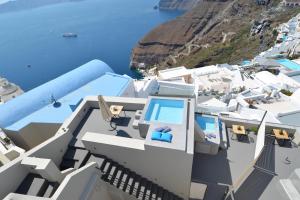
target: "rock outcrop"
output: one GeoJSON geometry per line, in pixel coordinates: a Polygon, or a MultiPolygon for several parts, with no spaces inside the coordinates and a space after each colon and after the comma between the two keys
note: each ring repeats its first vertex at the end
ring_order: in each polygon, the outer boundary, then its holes
{"type": "Polygon", "coordinates": [[[198,5],[198,3],[202,1],[203,0],[160,0],[159,5],[159,9],[162,10],[189,10],[193,8],[198,5]]]}

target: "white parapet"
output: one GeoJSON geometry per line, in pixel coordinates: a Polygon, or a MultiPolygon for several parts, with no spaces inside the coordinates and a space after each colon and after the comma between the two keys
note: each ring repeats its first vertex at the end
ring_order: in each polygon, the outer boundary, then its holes
{"type": "Polygon", "coordinates": [[[55,164],[51,159],[38,158],[34,157],[26,157],[22,160],[21,164],[28,167],[29,169],[34,171],[35,172],[40,175],[47,180],[51,182],[59,182],[59,183],[63,180],[63,176],[58,168],[55,164]]]}

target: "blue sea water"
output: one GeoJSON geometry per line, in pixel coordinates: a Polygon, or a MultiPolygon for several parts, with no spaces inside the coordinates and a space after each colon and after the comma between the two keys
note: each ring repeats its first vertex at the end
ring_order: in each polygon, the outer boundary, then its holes
{"type": "Polygon", "coordinates": [[[157,4],[159,0],[85,0],[83,1],[62,3],[51,5],[14,12],[0,13],[0,75],[19,85],[26,91],[46,82],[87,62],[93,59],[100,59],[110,65],[116,73],[134,75],[129,69],[130,56],[132,48],[146,33],[156,26],[166,21],[173,19],[183,13],[177,12],[164,12],[152,9],[157,4]],[[73,32],[78,34],[78,38],[63,38],[62,34],[66,32],[73,32]]]}

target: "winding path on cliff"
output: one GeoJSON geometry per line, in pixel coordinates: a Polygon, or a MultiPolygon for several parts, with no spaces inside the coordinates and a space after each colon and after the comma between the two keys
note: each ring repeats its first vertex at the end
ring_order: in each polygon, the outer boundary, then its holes
{"type": "Polygon", "coordinates": [[[182,52],[178,53],[179,54],[172,56],[174,55],[170,55],[171,60],[172,58],[173,63],[177,64],[175,63],[177,63],[176,57],[177,58],[181,56],[189,56],[191,52],[193,47],[199,48],[201,46],[194,44],[187,44],[186,47],[187,51],[186,53],[182,52]]]}
{"type": "MultiPolygon", "coordinates": [[[[189,56],[191,52],[193,47],[195,48],[206,47],[207,49],[207,45],[198,45],[193,43],[196,41],[202,40],[201,39],[201,33],[208,31],[208,29],[212,26],[214,26],[222,21],[227,20],[222,18],[234,4],[238,2],[238,0],[234,0],[219,14],[218,13],[217,19],[212,22],[209,23],[209,26],[207,26],[199,33],[189,42],[185,45],[184,45],[185,47],[183,51],[187,48],[187,52],[176,52],[175,55],[170,55],[169,57],[175,65],[177,62],[177,58],[179,58],[181,56],[189,56]]],[[[222,43],[223,43],[227,40],[227,36],[230,36],[236,34],[235,32],[227,32],[229,33],[224,33],[222,43]]]]}

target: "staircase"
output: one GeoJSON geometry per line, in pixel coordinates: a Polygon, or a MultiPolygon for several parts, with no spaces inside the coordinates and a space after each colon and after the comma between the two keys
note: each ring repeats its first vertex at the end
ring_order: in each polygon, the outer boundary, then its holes
{"type": "Polygon", "coordinates": [[[39,175],[31,173],[29,173],[24,179],[16,191],[16,193],[21,194],[34,196],[50,198],[59,186],[59,183],[53,182],[49,182],[39,175]]]}
{"type": "Polygon", "coordinates": [[[63,170],[70,168],[74,168],[77,169],[85,165],[90,162],[96,162],[100,167],[97,169],[102,173],[101,179],[106,182],[134,197],[141,200],[183,200],[181,198],[158,185],[147,179],[139,175],[127,168],[110,159],[105,157],[106,156],[92,154],[87,150],[86,150],[81,142],[74,137],[69,144],[69,148],[64,155],[63,159],[60,165],[60,169],[63,170]]]}
{"type": "Polygon", "coordinates": [[[284,179],[280,180],[280,182],[283,188],[290,200],[299,200],[300,198],[300,169],[295,169],[293,173],[292,173],[288,179],[284,179]]]}
{"type": "Polygon", "coordinates": [[[181,200],[183,199],[156,184],[146,178],[143,177],[115,162],[103,156],[95,155],[91,154],[87,162],[97,162],[99,166],[98,170],[100,170],[102,174],[101,179],[119,189],[141,200],[181,200]]]}
{"type": "Polygon", "coordinates": [[[60,165],[60,170],[64,170],[69,168],[73,168],[77,169],[85,165],[90,156],[90,155],[89,151],[85,149],[86,148],[80,146],[80,144],[78,144],[78,140],[75,139],[70,142],[69,147],[68,149],[64,155],[63,159],[60,165]]]}

